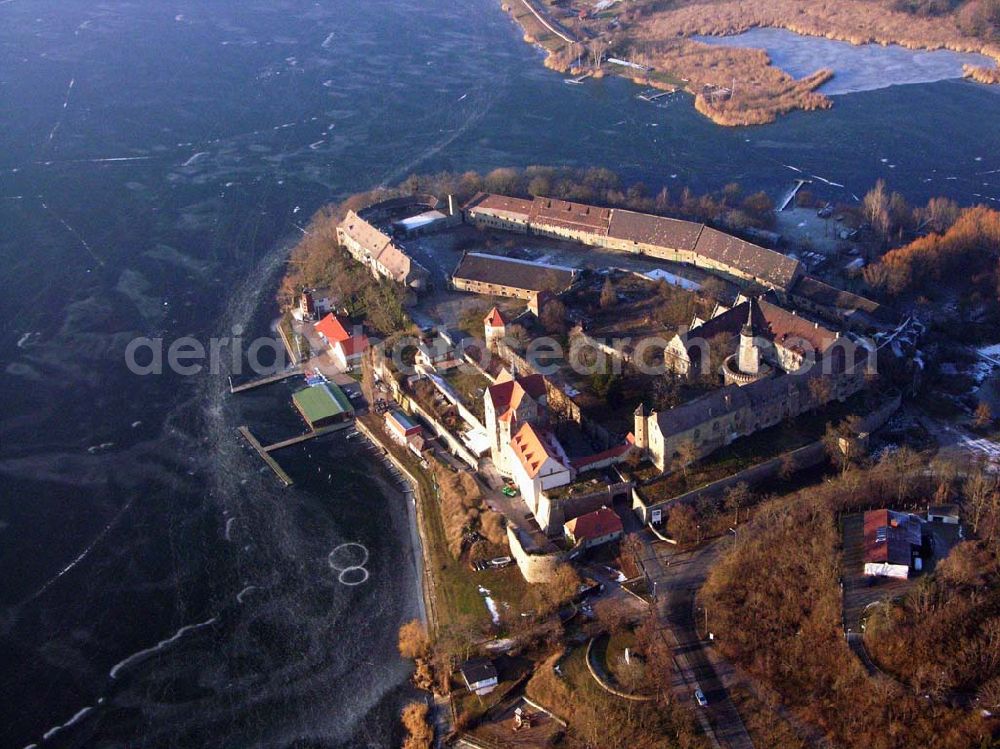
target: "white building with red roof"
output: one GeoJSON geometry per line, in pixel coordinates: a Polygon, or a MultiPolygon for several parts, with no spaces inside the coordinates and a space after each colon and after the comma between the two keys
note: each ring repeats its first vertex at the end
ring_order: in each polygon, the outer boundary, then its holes
{"type": "Polygon", "coordinates": [[[509,443],[510,462],[514,479],[531,512],[537,512],[539,498],[544,491],[567,485],[572,481],[574,474],[570,461],[563,448],[553,433],[542,427],[529,423],[523,423],[509,443]]]}
{"type": "Polygon", "coordinates": [[[331,313],[314,325],[314,329],[327,344],[333,359],[342,370],[348,371],[360,364],[361,358],[368,346],[368,340],[359,326],[353,326],[349,331],[350,321],[331,313]]]}
{"type": "Polygon", "coordinates": [[[581,543],[584,549],[618,540],[623,536],[623,525],[618,515],[611,509],[605,506],[595,511],[582,515],[567,522],[563,525],[566,538],[573,544],[581,543]]]}
{"type": "Polygon", "coordinates": [[[526,423],[544,424],[547,416],[546,409],[547,401],[545,380],[541,375],[535,374],[519,377],[514,376],[509,370],[504,369],[484,395],[484,407],[485,423],[490,442],[491,457],[496,468],[504,476],[513,476],[513,466],[509,450],[510,443],[520,426],[526,423]]]}
{"type": "Polygon", "coordinates": [[[490,311],[484,320],[484,336],[487,348],[491,350],[495,350],[496,344],[506,336],[507,320],[496,305],[490,311]]]}

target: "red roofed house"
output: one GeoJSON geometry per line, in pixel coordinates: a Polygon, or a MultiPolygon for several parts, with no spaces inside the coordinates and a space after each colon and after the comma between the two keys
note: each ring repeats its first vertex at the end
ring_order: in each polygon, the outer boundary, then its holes
{"type": "Polygon", "coordinates": [[[893,577],[905,579],[909,577],[911,569],[919,570],[922,566],[919,553],[922,542],[921,535],[921,519],[915,515],[883,509],[865,512],[863,525],[864,575],[893,577]]]}
{"type": "Polygon", "coordinates": [[[529,423],[524,423],[509,443],[514,480],[532,513],[537,513],[539,498],[544,491],[567,485],[572,481],[574,473],[564,449],[553,434],[547,430],[529,423]]]}
{"type": "Polygon", "coordinates": [[[368,340],[359,327],[356,335],[352,335],[348,330],[349,321],[330,313],[313,327],[330,348],[331,355],[342,370],[348,371],[359,364],[362,356],[368,345],[368,340]]]}
{"type": "Polygon", "coordinates": [[[597,510],[572,519],[564,524],[564,531],[567,538],[573,544],[580,542],[585,549],[620,539],[623,534],[623,525],[617,514],[611,508],[603,507],[597,510]]]}
{"type": "Polygon", "coordinates": [[[547,392],[544,377],[536,374],[518,377],[504,368],[484,395],[484,409],[486,430],[490,439],[491,457],[496,468],[503,476],[512,476],[513,466],[508,447],[519,427],[525,423],[543,424],[546,419],[547,392]]]}

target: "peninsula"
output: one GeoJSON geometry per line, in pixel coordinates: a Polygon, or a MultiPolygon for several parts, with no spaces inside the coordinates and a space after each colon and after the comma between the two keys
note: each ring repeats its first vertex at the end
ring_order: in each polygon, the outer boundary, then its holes
{"type": "MultiPolygon", "coordinates": [[[[899,736],[885,747],[978,745],[997,731],[987,713],[954,701],[960,689],[997,708],[997,667],[953,655],[989,636],[991,623],[979,596],[997,603],[1000,500],[992,457],[972,454],[996,425],[988,401],[970,408],[935,374],[939,355],[965,362],[975,349],[942,342],[955,321],[929,315],[931,298],[944,310],[949,293],[977,299],[977,309],[963,311],[968,341],[993,329],[1000,314],[1000,213],[938,201],[913,209],[878,184],[858,207],[821,205],[817,213],[843,237],[818,252],[780,237],[771,201],[733,185],[714,195],[651,196],[605,169],[530,168],[410,178],[400,187],[357,195],[314,216],[294,254],[279,294],[285,338],[348,387],[360,386],[354,422],[411,484],[422,547],[427,618],[402,623],[399,652],[414,662],[413,682],[437,697],[405,706],[406,747],[430,747],[436,735],[458,746],[500,746],[515,731],[521,746],[801,746],[826,733],[840,746],[868,747],[872,736],[899,736]],[[939,415],[921,412],[908,397],[929,390],[963,404],[966,453],[936,445],[939,415]],[[962,633],[949,629],[947,608],[916,611],[909,603],[923,584],[963,612],[962,633]],[[915,652],[933,653],[949,676],[928,702],[915,652]],[[883,709],[880,689],[892,678],[894,710],[883,709]],[[876,609],[878,580],[897,596],[876,609]],[[798,653],[792,671],[781,666],[785,649],[798,653]],[[986,587],[963,582],[972,564],[986,587]],[[908,714],[931,718],[904,725],[908,714]]],[[[795,210],[818,210],[802,193],[795,210]]]]}
{"type": "MultiPolygon", "coordinates": [[[[682,90],[694,95],[697,110],[720,125],[733,126],[765,124],[792,110],[811,110],[832,107],[831,99],[816,90],[834,75],[831,70],[819,70],[798,80],[772,65],[764,50],[710,45],[695,40],[696,36],[730,36],[763,26],[858,44],[896,44],[912,49],[975,52],[1000,60],[1000,5],[994,0],[967,0],[963,2],[938,2],[934,0],[846,0],[834,3],[813,3],[802,0],[728,0],[661,2],[657,0],[606,0],[571,3],[552,0],[503,0],[503,6],[522,27],[525,41],[541,46],[547,51],[546,65],[580,79],[585,76],[622,75],[645,87],[667,91],[682,90]]],[[[983,83],[1000,83],[1000,67],[968,65],[963,75],[983,83]]]]}

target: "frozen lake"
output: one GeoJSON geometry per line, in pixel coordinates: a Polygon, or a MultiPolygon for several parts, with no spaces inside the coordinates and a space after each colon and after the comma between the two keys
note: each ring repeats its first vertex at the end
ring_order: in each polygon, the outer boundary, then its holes
{"type": "Polygon", "coordinates": [[[738,35],[723,37],[694,37],[699,41],[714,45],[764,49],[775,65],[798,79],[825,67],[835,71],[835,77],[819,89],[823,94],[836,95],[881,89],[896,85],[926,83],[961,78],[963,65],[993,66],[995,62],[983,55],[942,50],[928,51],[911,50],[897,45],[854,45],[850,43],[803,35],[782,29],[758,28],[738,35]]]}

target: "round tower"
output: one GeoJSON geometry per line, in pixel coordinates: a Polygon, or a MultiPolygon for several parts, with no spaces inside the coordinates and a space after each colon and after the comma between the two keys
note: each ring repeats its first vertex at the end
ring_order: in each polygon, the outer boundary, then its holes
{"type": "Polygon", "coordinates": [[[634,412],[634,424],[633,435],[635,440],[635,444],[639,449],[644,450],[648,448],[648,422],[649,412],[644,403],[640,403],[634,412]]]}

